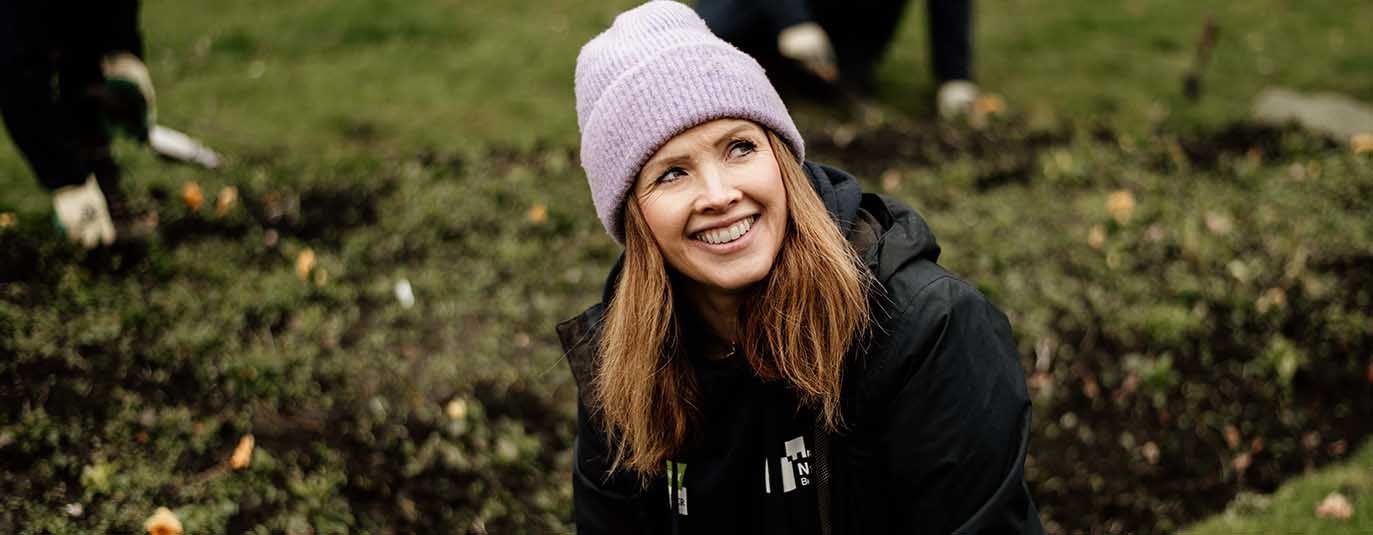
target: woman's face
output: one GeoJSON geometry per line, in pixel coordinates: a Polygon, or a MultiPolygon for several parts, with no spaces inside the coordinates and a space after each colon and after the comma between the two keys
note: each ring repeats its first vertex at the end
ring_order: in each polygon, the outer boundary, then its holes
{"type": "Polygon", "coordinates": [[[649,160],[640,172],[634,189],[636,200],[656,243],[670,266],[708,290],[735,293],[761,280],[768,274],[780,249],[788,220],[785,193],[780,171],[764,130],[748,120],[720,119],[698,125],[671,138],[649,160]]]}

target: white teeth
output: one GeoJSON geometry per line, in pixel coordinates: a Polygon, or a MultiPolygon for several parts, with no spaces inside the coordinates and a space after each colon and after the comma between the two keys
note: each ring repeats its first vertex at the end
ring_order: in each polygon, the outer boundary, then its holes
{"type": "Polygon", "coordinates": [[[719,229],[698,233],[694,238],[712,244],[721,244],[731,242],[737,239],[749,231],[757,216],[746,218],[724,229],[719,229]]]}

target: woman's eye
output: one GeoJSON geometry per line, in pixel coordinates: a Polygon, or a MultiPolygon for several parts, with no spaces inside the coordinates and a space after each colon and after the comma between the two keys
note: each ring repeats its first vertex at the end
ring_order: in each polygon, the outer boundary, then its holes
{"type": "Polygon", "coordinates": [[[750,154],[755,151],[756,146],[753,142],[744,140],[736,141],[730,145],[730,155],[734,157],[744,156],[750,154]]]}
{"type": "Polygon", "coordinates": [[[685,170],[679,167],[675,167],[670,169],[658,177],[656,181],[658,183],[670,183],[686,175],[685,170]]]}

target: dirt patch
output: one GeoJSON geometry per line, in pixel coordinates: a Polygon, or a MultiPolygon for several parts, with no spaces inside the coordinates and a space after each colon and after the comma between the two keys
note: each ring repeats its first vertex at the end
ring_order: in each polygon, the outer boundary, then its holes
{"type": "MultiPolygon", "coordinates": [[[[1239,491],[1271,492],[1290,477],[1340,459],[1373,433],[1373,383],[1360,356],[1373,354],[1373,338],[1331,336],[1321,319],[1331,306],[1345,310],[1368,310],[1367,295],[1356,292],[1317,301],[1296,288],[1285,293],[1287,311],[1277,325],[1234,303],[1209,302],[1209,325],[1169,349],[1178,355],[1167,372],[1148,378],[1124,366],[1125,356],[1143,351],[1137,333],[1103,332],[1097,328],[1065,330],[1054,334],[1077,349],[1066,383],[1055,375],[1053,402],[1040,406],[1034,426],[1029,482],[1051,533],[1166,533],[1223,510],[1239,491]],[[1299,368],[1286,386],[1278,383],[1270,373],[1259,372],[1258,352],[1274,333],[1313,355],[1353,356],[1299,368]]],[[[1246,159],[1265,165],[1310,159],[1337,147],[1298,129],[1238,123],[1218,129],[1169,134],[1131,144],[1109,128],[1030,133],[1012,121],[977,131],[929,125],[878,128],[872,131],[812,133],[809,148],[816,159],[833,161],[863,178],[874,179],[887,169],[913,166],[935,168],[956,158],[972,158],[978,191],[1034,180],[1039,153],[1086,141],[1121,154],[1122,165],[1151,168],[1166,175],[1177,174],[1181,165],[1225,178],[1233,162],[1246,159]],[[1127,143],[1135,148],[1128,155],[1120,148],[1127,143]]],[[[1373,260],[1366,255],[1324,256],[1314,271],[1333,276],[1341,288],[1373,287],[1373,260]]],[[[1085,301],[1054,312],[1061,317],[1082,316],[1070,324],[1098,326],[1115,311],[1096,309],[1085,301]]],[[[1169,285],[1161,273],[1145,272],[1139,276],[1156,277],[1161,288],[1169,285]]]]}
{"type": "Polygon", "coordinates": [[[846,170],[865,177],[876,177],[895,166],[929,167],[961,157],[976,160],[977,174],[974,184],[979,192],[1009,184],[1027,182],[1033,174],[1039,153],[1045,149],[1067,144],[1071,139],[1071,133],[1065,130],[1051,131],[1029,131],[1018,122],[1007,121],[994,124],[982,129],[972,129],[927,122],[916,122],[887,125],[871,129],[856,129],[841,127],[825,132],[811,132],[807,137],[807,149],[814,160],[844,162],[846,170]]]}

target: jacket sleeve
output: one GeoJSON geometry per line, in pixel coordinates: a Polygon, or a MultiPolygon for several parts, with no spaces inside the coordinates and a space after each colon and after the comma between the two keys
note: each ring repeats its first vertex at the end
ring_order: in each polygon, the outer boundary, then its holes
{"type": "MultiPolygon", "coordinates": [[[[609,535],[650,533],[651,492],[642,489],[635,475],[623,470],[607,478],[609,453],[608,441],[603,430],[590,415],[588,410],[578,402],[578,429],[575,443],[572,476],[574,515],[577,531],[581,535],[609,535]]],[[[667,509],[667,499],[665,495],[660,503],[663,509],[667,509]]]]}
{"type": "Polygon", "coordinates": [[[888,447],[883,460],[889,470],[891,495],[911,497],[904,503],[892,503],[890,523],[893,533],[1038,534],[1044,532],[1023,477],[1032,407],[1007,318],[991,303],[961,280],[945,276],[921,289],[897,324],[904,331],[895,342],[905,369],[894,370],[899,378],[883,438],[888,447]]]}

